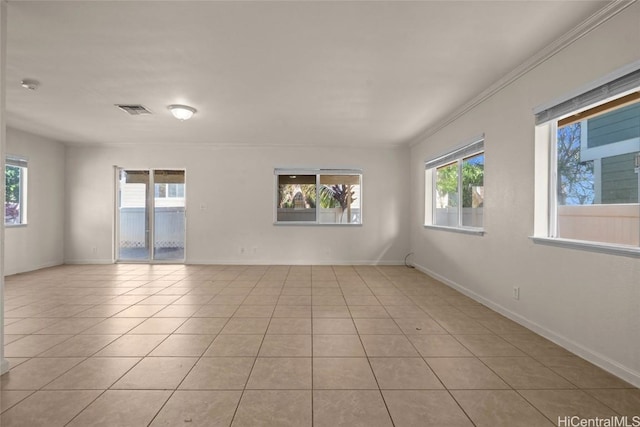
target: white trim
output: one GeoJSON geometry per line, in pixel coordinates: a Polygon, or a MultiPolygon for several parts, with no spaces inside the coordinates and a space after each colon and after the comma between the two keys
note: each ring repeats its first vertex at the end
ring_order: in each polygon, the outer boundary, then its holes
{"type": "Polygon", "coordinates": [[[476,228],[466,228],[462,227],[444,226],[440,225],[424,224],[424,229],[432,229],[444,231],[460,233],[464,234],[477,235],[483,236],[485,233],[484,229],[476,228]]]}
{"type": "Polygon", "coordinates": [[[550,172],[551,155],[550,150],[551,143],[550,141],[552,133],[550,129],[552,123],[547,123],[535,127],[534,150],[534,235],[549,235],[550,229],[550,208],[549,191],[551,191],[550,172]]]}
{"type": "MultiPolygon", "coordinates": [[[[588,128],[588,119],[584,119],[579,122],[580,126],[580,156],[581,160],[584,152],[589,149],[588,146],[588,137],[589,133],[588,128]]],[[[556,123],[557,125],[557,121],[556,119],[556,123]]],[[[606,144],[609,145],[611,144],[606,144]]]]}
{"type": "MultiPolygon", "coordinates": [[[[463,196],[464,198],[463,179],[463,159],[462,157],[457,160],[457,176],[458,180],[457,184],[458,194],[458,207],[457,212],[458,222],[457,228],[464,229],[463,215],[464,209],[463,196]]],[[[482,153],[484,158],[484,151],[482,153]]],[[[484,167],[484,161],[483,163],[483,169],[484,167]]],[[[483,151],[484,149],[484,144],[483,146],[483,151]]],[[[484,175],[484,168],[483,173],[484,175]]]]}
{"type": "Polygon", "coordinates": [[[281,175],[362,175],[363,173],[362,169],[352,168],[337,169],[307,168],[274,168],[274,175],[278,176],[281,175]]]}
{"type": "Polygon", "coordinates": [[[636,371],[617,362],[604,355],[553,331],[539,324],[488,299],[460,284],[432,271],[422,265],[412,264],[416,269],[458,291],[515,322],[594,364],[627,382],[637,387],[640,387],[640,372],[636,371]]]}
{"type": "Polygon", "coordinates": [[[602,159],[598,158],[593,160],[594,190],[594,197],[593,204],[602,204],[602,159]]]}
{"type": "Polygon", "coordinates": [[[57,261],[55,262],[51,262],[35,265],[37,266],[27,266],[27,268],[21,269],[12,270],[4,271],[5,276],[9,276],[23,273],[35,271],[43,269],[48,268],[64,265],[63,261],[57,261]]]}
{"type": "Polygon", "coordinates": [[[255,265],[294,265],[296,266],[301,265],[305,266],[314,265],[335,265],[346,266],[353,265],[376,266],[400,266],[405,265],[404,260],[342,260],[323,260],[311,259],[297,260],[293,261],[289,259],[278,261],[270,260],[262,261],[264,260],[245,259],[241,260],[235,259],[222,259],[214,260],[208,259],[206,260],[189,260],[187,265],[244,265],[248,266],[255,265]]]}
{"type": "Polygon", "coordinates": [[[557,224],[558,226],[557,215],[557,188],[558,182],[557,147],[557,133],[558,135],[557,121],[552,121],[549,126],[550,135],[548,136],[549,149],[548,177],[548,186],[546,196],[548,200],[548,205],[549,211],[547,212],[548,218],[548,229],[545,234],[545,236],[557,237],[557,224]]]}
{"type": "Polygon", "coordinates": [[[26,223],[21,223],[17,224],[4,224],[5,229],[10,229],[23,228],[27,228],[28,224],[26,223]]]}
{"type": "Polygon", "coordinates": [[[582,250],[613,255],[619,255],[640,258],[640,247],[626,246],[587,241],[549,237],[537,236],[530,236],[530,238],[534,243],[547,245],[570,249],[582,250]]]}
{"type": "Polygon", "coordinates": [[[10,365],[8,361],[9,360],[3,359],[0,362],[0,375],[7,373],[9,371],[10,365]]]}
{"type": "Polygon", "coordinates": [[[91,265],[93,264],[98,265],[103,265],[114,264],[116,263],[112,260],[108,259],[69,259],[64,261],[64,264],[75,265],[91,265]]]}
{"type": "Polygon", "coordinates": [[[330,227],[335,226],[344,227],[342,226],[353,227],[361,227],[364,225],[361,223],[324,223],[308,221],[274,221],[272,225],[279,226],[324,226],[328,226],[330,227]]]}
{"type": "MultiPolygon", "coordinates": [[[[270,148],[305,150],[317,150],[317,145],[313,145],[301,143],[272,143],[268,142],[260,143],[246,143],[241,145],[236,143],[192,142],[180,141],[180,149],[204,149],[219,150],[232,149],[236,150],[240,149],[251,150],[270,148]]],[[[381,142],[374,145],[368,144],[372,141],[348,144],[342,143],[330,143],[323,145],[323,149],[329,149],[333,148],[340,149],[366,149],[367,151],[378,150],[401,149],[406,148],[406,141],[394,142],[381,142]]],[[[71,141],[65,140],[63,145],[68,146],[84,148],[88,146],[96,148],[121,148],[128,149],[141,146],[139,141],[100,143],[87,143],[85,140],[81,141],[71,141]]],[[[176,147],[175,143],[150,142],[143,145],[148,149],[172,148],[176,147]]]]}
{"type": "Polygon", "coordinates": [[[112,194],[112,203],[113,211],[112,226],[112,230],[114,230],[111,248],[111,252],[112,262],[115,263],[117,259],[118,255],[118,251],[120,228],[119,209],[120,199],[119,201],[120,193],[120,171],[122,168],[114,164],[114,190],[112,194]]]}
{"type": "Polygon", "coordinates": [[[435,215],[433,207],[436,199],[436,190],[434,185],[435,179],[435,169],[429,170],[425,168],[424,183],[425,195],[423,208],[424,208],[423,216],[424,220],[423,224],[433,224],[435,215]]]}
{"type": "Polygon", "coordinates": [[[555,55],[576,41],[580,39],[637,1],[616,0],[609,3],[590,17],[558,39],[551,43],[476,96],[439,121],[428,127],[410,140],[409,147],[415,146],[463,116],[474,108],[555,55]]]}

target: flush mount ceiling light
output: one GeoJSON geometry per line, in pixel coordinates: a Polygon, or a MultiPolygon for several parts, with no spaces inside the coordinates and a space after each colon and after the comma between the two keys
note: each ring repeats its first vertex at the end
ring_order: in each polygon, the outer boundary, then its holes
{"type": "Polygon", "coordinates": [[[23,79],[21,82],[21,86],[26,89],[31,90],[35,90],[39,87],[40,83],[36,80],[32,79],[23,79]]]}
{"type": "Polygon", "coordinates": [[[173,104],[175,105],[169,105],[168,108],[170,110],[174,117],[182,121],[190,119],[197,110],[194,108],[189,106],[183,105],[173,104]]]}

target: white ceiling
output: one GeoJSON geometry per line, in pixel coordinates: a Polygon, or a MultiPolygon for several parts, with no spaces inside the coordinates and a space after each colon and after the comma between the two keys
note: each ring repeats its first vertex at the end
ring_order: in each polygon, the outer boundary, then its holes
{"type": "Polygon", "coordinates": [[[9,1],[8,6],[7,87],[7,125],[73,144],[208,144],[262,146],[386,146],[404,144],[491,85],[534,54],[599,10],[606,2],[582,1],[388,1],[315,2],[111,1],[9,1]],[[169,114],[167,104],[185,103],[199,110],[192,120],[180,123],[169,114]],[[113,106],[117,103],[143,104],[155,114],[148,116],[130,116],[113,106]],[[23,78],[34,78],[42,82],[39,90],[31,91],[19,87],[23,78]]]}

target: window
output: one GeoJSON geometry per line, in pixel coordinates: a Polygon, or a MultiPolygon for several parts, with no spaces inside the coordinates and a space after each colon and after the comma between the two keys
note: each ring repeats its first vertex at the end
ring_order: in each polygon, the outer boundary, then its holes
{"type": "Polygon", "coordinates": [[[539,111],[536,116],[537,125],[536,150],[550,153],[550,160],[544,169],[548,174],[547,227],[540,227],[542,220],[536,219],[538,236],[584,244],[637,249],[640,245],[640,70],[624,75],[552,107],[539,111]]]}
{"type": "Polygon", "coordinates": [[[476,232],[481,231],[483,226],[484,182],[484,140],[482,136],[474,140],[474,142],[454,151],[427,162],[425,168],[426,195],[425,200],[425,226],[449,227],[476,232]]]}
{"type": "Polygon", "coordinates": [[[184,198],[184,184],[166,183],[155,183],[155,198],[184,198]]]}
{"type": "Polygon", "coordinates": [[[362,175],[360,170],[290,170],[276,169],[276,223],[323,224],[362,224],[361,207],[361,187],[362,175]]]}
{"type": "Polygon", "coordinates": [[[26,159],[7,157],[5,165],[5,225],[21,225],[26,224],[27,214],[26,206],[27,176],[27,163],[26,159]]]}

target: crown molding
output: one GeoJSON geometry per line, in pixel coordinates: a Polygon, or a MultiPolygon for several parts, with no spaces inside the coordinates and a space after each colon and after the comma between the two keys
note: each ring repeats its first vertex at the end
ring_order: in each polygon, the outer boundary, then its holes
{"type": "Polygon", "coordinates": [[[409,140],[409,146],[414,147],[425,139],[433,135],[461,117],[518,79],[589,33],[636,2],[638,0],[614,0],[568,32],[541,50],[483,91],[440,120],[431,125],[409,140]]]}

